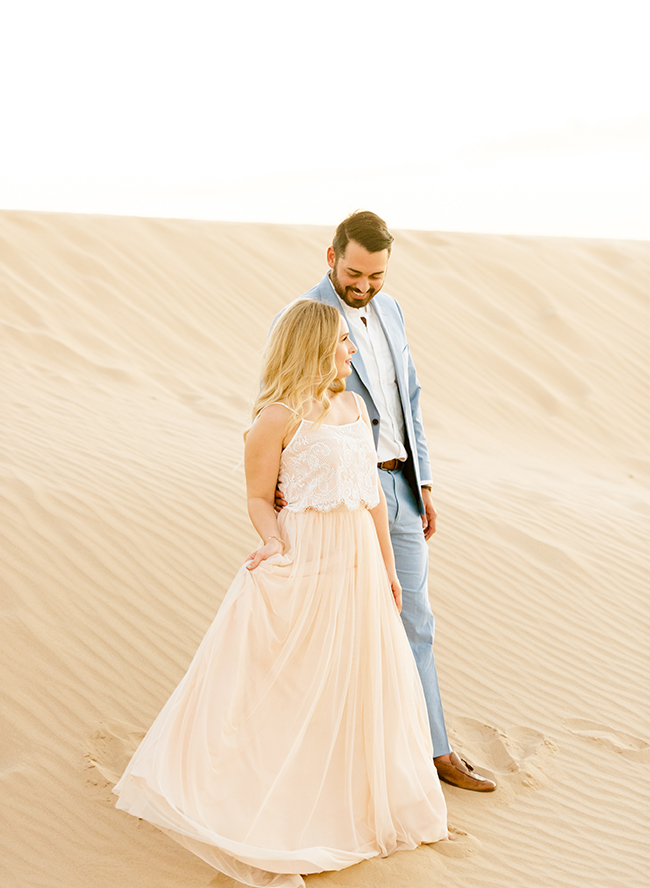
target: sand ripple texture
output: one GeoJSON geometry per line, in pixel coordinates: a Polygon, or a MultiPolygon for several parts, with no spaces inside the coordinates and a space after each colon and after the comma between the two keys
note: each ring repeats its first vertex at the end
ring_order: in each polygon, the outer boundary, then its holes
{"type": "MultiPolygon", "coordinates": [[[[154,829],[114,810],[110,789],[133,748],[180,679],[237,569],[257,541],[245,513],[241,439],[256,386],[256,371],[271,317],[321,278],[331,231],[323,228],[4,212],[0,214],[0,365],[2,372],[0,455],[0,692],[4,717],[0,740],[1,843],[0,885],[12,888],[234,887],[154,829]]],[[[646,697],[650,624],[648,608],[650,261],[646,243],[398,231],[386,289],[401,301],[421,382],[440,527],[431,545],[430,594],[437,620],[436,657],[454,748],[501,784],[495,794],[479,795],[444,786],[459,848],[450,854],[428,847],[306,880],[309,886],[352,888],[430,888],[640,887],[649,884],[650,727],[646,697]]]]}

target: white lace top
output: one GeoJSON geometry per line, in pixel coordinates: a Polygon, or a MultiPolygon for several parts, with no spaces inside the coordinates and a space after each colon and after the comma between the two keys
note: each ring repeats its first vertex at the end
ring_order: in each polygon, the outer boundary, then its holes
{"type": "Polygon", "coordinates": [[[303,420],[282,455],[280,465],[279,486],[287,502],[286,509],[297,512],[312,509],[327,511],[343,506],[351,510],[364,506],[374,508],[379,502],[376,452],[372,434],[360,414],[356,421],[342,425],[323,424],[319,426],[308,420],[303,420]]]}

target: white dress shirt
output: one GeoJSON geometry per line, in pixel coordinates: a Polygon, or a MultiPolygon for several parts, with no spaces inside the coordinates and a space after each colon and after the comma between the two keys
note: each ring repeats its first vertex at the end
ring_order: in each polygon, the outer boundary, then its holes
{"type": "Polygon", "coordinates": [[[330,280],[330,284],[335,292],[360,352],[369,378],[373,398],[380,415],[380,422],[377,449],[377,462],[385,462],[396,458],[403,461],[407,459],[404,421],[394,362],[388,341],[378,316],[371,303],[360,309],[349,306],[339,297],[330,280]]]}

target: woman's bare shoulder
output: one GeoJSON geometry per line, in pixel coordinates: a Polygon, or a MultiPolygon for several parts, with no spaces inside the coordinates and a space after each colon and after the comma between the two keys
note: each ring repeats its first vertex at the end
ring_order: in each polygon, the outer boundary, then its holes
{"type": "Polygon", "coordinates": [[[263,407],[256,420],[256,421],[265,417],[271,417],[273,421],[277,421],[288,420],[296,415],[296,411],[288,405],[283,402],[275,402],[263,407]]]}
{"type": "Polygon", "coordinates": [[[295,411],[283,404],[277,403],[265,406],[254,420],[249,433],[262,433],[266,435],[270,434],[279,433],[284,434],[286,430],[291,424],[295,424],[295,411]]]}

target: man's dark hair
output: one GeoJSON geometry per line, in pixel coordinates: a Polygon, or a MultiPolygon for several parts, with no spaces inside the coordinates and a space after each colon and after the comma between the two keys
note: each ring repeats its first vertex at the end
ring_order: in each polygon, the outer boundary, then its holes
{"type": "Polygon", "coordinates": [[[332,243],[332,247],[337,258],[344,254],[348,243],[352,240],[359,244],[370,253],[379,252],[386,249],[390,252],[394,238],[388,230],[385,221],[375,214],[369,211],[358,211],[354,212],[341,222],[337,228],[332,243]]]}

